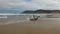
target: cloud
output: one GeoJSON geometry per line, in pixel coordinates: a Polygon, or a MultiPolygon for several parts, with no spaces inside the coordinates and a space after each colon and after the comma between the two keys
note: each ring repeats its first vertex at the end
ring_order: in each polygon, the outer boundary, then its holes
{"type": "Polygon", "coordinates": [[[56,9],[60,10],[60,0],[0,0],[0,9],[14,9],[27,10],[31,10],[44,9],[52,9],[50,10],[55,9],[56,9]]]}

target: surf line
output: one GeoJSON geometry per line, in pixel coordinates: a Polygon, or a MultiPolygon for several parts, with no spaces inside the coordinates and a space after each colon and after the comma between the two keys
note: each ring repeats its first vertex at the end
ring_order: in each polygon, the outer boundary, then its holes
{"type": "Polygon", "coordinates": [[[14,22],[16,21],[13,21],[5,23],[0,23],[0,25],[5,25],[17,23],[28,21],[29,20],[17,20],[19,21],[14,22]]]}

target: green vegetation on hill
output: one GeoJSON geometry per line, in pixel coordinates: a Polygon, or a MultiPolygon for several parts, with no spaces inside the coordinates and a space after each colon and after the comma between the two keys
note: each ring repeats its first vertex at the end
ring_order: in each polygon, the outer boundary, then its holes
{"type": "Polygon", "coordinates": [[[38,14],[37,13],[39,14],[42,13],[60,13],[60,10],[40,10],[42,9],[34,11],[32,10],[28,10],[21,12],[24,13],[28,13],[29,14],[34,13],[38,14]]]}

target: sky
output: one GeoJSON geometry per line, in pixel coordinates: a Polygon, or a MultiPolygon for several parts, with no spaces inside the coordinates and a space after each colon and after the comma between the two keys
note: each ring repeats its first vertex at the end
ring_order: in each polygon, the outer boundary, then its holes
{"type": "Polygon", "coordinates": [[[45,9],[48,10],[46,9],[51,10],[60,10],[60,0],[0,0],[0,9],[15,9],[23,11],[24,10],[36,10],[41,9],[45,9]]]}

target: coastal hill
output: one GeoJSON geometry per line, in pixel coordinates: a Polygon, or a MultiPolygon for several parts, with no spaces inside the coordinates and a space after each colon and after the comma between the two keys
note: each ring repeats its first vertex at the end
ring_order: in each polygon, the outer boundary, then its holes
{"type": "Polygon", "coordinates": [[[39,9],[41,10],[34,10],[36,11],[31,10],[27,10],[22,12],[23,14],[27,13],[25,14],[29,14],[36,13],[34,14],[46,13],[60,13],[60,10],[45,10],[39,9]]]}

